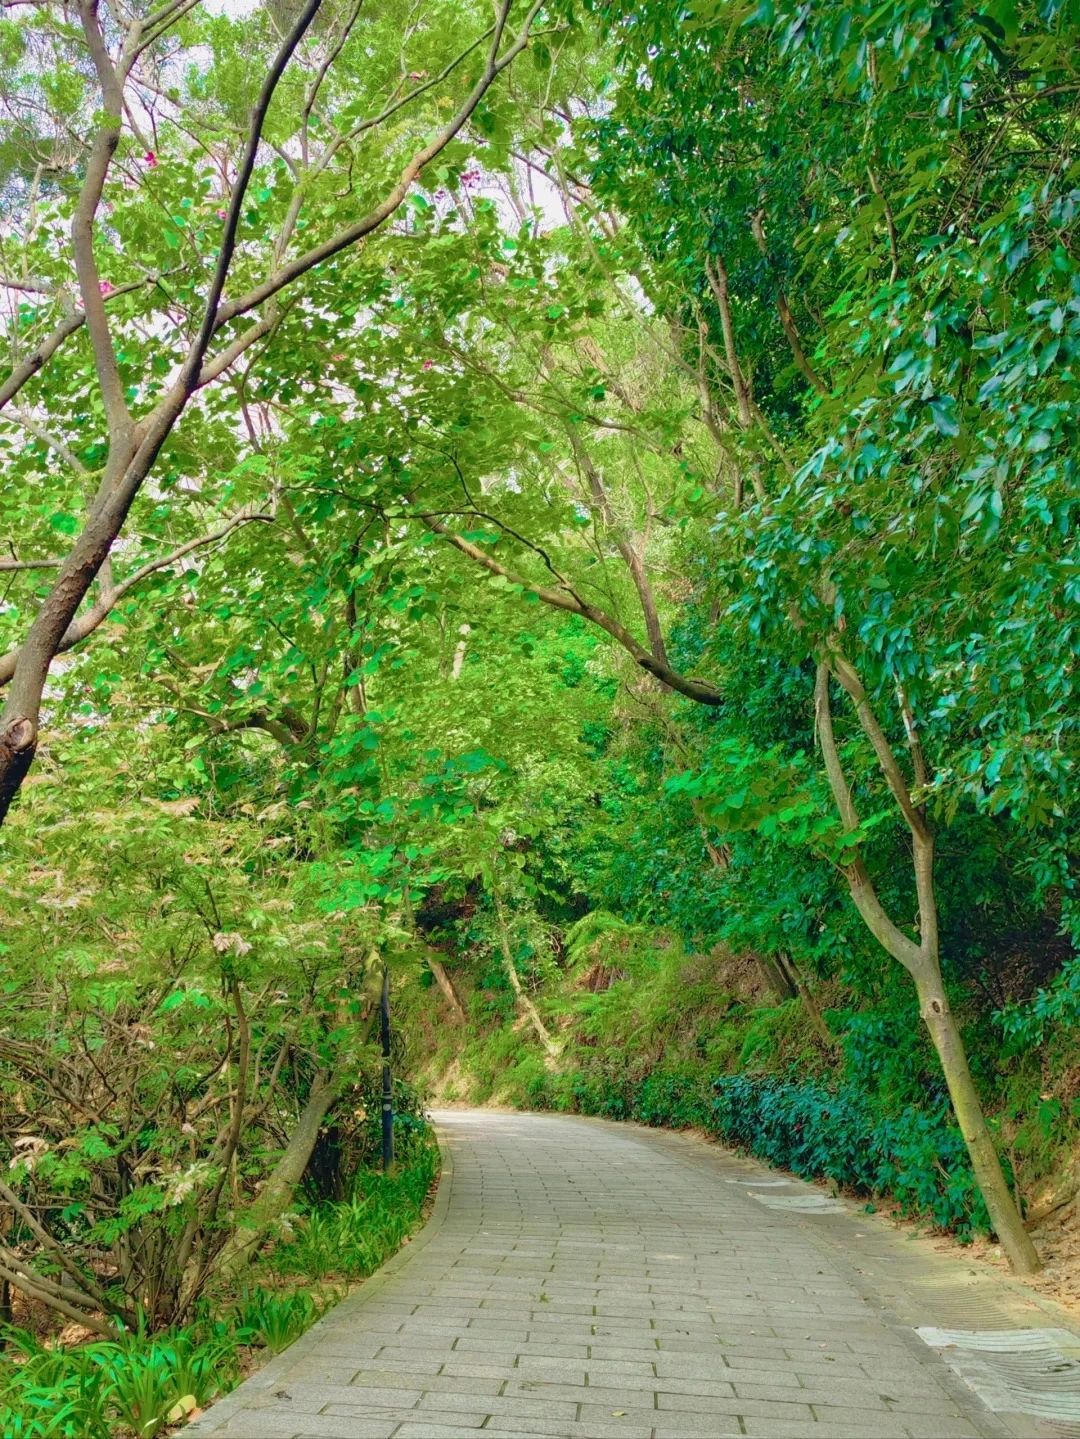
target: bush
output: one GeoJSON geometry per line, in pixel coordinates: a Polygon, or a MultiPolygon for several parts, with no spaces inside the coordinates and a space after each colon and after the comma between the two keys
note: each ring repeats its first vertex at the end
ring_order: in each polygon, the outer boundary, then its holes
{"type": "Polygon", "coordinates": [[[975,1184],[963,1141],[944,1099],[925,1110],[910,1104],[893,1113],[883,1111],[851,1085],[832,1090],[819,1083],[735,1075],[708,1080],[698,1070],[655,1071],[638,1083],[577,1071],[558,1078],[555,1107],[617,1120],[632,1119],[652,1127],[697,1128],[772,1165],[813,1180],[827,1180],[858,1194],[891,1196],[906,1213],[924,1216],[964,1238],[989,1230],[989,1220],[975,1184]]]}
{"type": "Polygon", "coordinates": [[[878,1113],[859,1091],[847,1086],[834,1092],[820,1085],[730,1076],[715,1080],[710,1130],[719,1137],[775,1165],[810,1179],[826,1179],[861,1194],[890,1193],[906,1212],[924,1214],[942,1228],[954,1229],[963,1237],[989,1229],[989,1221],[973,1177],[961,1136],[944,1105],[926,1111],[909,1106],[893,1114],[878,1113]]]}
{"type": "Polygon", "coordinates": [[[354,1177],[345,1201],[320,1203],[294,1221],[293,1237],[272,1250],[261,1277],[279,1287],[256,1284],[234,1302],[217,1303],[215,1319],[206,1300],[194,1324],[157,1333],[134,1333],[78,1346],[47,1348],[28,1333],[10,1328],[0,1335],[7,1352],[0,1351],[0,1433],[7,1439],[116,1439],[130,1435],[152,1439],[193,1406],[201,1406],[232,1387],[240,1377],[239,1348],[254,1345],[275,1354],[298,1338],[341,1293],[331,1286],[311,1287],[317,1280],[358,1278],[374,1271],[392,1254],[421,1219],[425,1198],[438,1171],[438,1153],[429,1128],[417,1114],[401,1114],[394,1128],[400,1147],[400,1164],[388,1175],[366,1169],[354,1177]],[[281,1276],[303,1276],[304,1288],[281,1288],[281,1276]]]}

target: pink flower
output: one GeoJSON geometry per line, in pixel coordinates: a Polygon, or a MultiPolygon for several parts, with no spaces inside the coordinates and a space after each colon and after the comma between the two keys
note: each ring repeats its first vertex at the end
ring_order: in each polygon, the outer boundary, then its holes
{"type": "Polygon", "coordinates": [[[158,163],[157,157],[155,152],[151,150],[145,153],[143,158],[147,168],[151,169],[156,167],[158,163]]]}
{"type": "Polygon", "coordinates": [[[431,370],[434,366],[434,362],[429,359],[425,359],[422,364],[422,369],[425,371],[431,370]]]}
{"type": "Polygon", "coordinates": [[[102,296],[107,296],[115,291],[115,287],[109,280],[101,280],[99,283],[99,291],[102,296]]]}
{"type": "Polygon", "coordinates": [[[460,177],[461,183],[467,187],[478,182],[481,177],[481,172],[477,169],[462,171],[460,177]]]}
{"type": "Polygon", "coordinates": [[[227,210],[219,208],[215,212],[218,218],[224,220],[227,216],[227,210]]]}

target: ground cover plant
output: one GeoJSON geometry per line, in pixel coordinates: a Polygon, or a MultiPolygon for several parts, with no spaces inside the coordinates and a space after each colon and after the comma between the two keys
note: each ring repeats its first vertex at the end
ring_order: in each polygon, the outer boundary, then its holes
{"type": "Polygon", "coordinates": [[[0,1428],[14,1439],[105,1439],[159,1434],[186,1420],[234,1386],[262,1354],[275,1355],[292,1343],[355,1282],[375,1272],[419,1224],[438,1170],[437,1151],[424,1123],[398,1125],[399,1166],[389,1175],[365,1166],[351,1176],[346,1197],[303,1205],[289,1219],[282,1238],[234,1288],[221,1288],[206,1297],[187,1324],[151,1330],[145,1323],[109,1338],[60,1335],[57,1342],[45,1343],[28,1329],[11,1326],[5,1332],[5,1353],[0,1362],[0,1428]]]}

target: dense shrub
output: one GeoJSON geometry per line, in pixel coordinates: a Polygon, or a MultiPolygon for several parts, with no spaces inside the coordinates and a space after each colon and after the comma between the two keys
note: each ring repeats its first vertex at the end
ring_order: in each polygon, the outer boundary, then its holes
{"type": "Polygon", "coordinates": [[[812,1180],[827,1180],[856,1194],[890,1196],[906,1213],[923,1216],[965,1238],[988,1229],[988,1218],[976,1188],[962,1139],[943,1099],[926,1109],[910,1105],[888,1113],[849,1084],[833,1091],[821,1083],[735,1075],[708,1080],[701,1070],[657,1070],[636,1083],[579,1071],[564,1074],[530,1099],[538,1107],[555,1107],[617,1120],[631,1119],[650,1126],[699,1129],[770,1164],[812,1180]]]}
{"type": "Polygon", "coordinates": [[[256,1348],[275,1354],[297,1339],[343,1293],[339,1282],[370,1274],[391,1256],[422,1218],[424,1201],[438,1169],[438,1153],[429,1127],[416,1112],[397,1116],[395,1132],[400,1162],[390,1174],[364,1169],[352,1176],[345,1199],[319,1203],[292,1219],[292,1235],[248,1273],[251,1285],[231,1301],[220,1293],[202,1303],[194,1324],[161,1332],[117,1333],[115,1340],[71,1345],[47,1345],[28,1333],[11,1327],[0,1333],[0,1432],[7,1439],[154,1439],[194,1407],[206,1405],[243,1378],[242,1350],[256,1348]]]}
{"type": "Polygon", "coordinates": [[[891,1195],[906,1212],[924,1214],[941,1227],[952,1229],[965,1236],[988,1227],[988,1219],[974,1183],[962,1138],[944,1105],[929,1110],[908,1106],[894,1114],[877,1113],[861,1092],[848,1086],[833,1092],[818,1084],[755,1079],[745,1076],[727,1076],[715,1081],[710,1131],[776,1166],[810,1179],[827,1179],[858,1193],[891,1195]]]}

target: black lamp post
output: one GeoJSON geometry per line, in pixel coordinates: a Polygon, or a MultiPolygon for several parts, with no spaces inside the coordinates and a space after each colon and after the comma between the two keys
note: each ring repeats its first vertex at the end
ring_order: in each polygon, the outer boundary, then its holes
{"type": "Polygon", "coordinates": [[[390,1061],[391,1055],[391,1038],[389,1000],[389,976],[387,968],[384,964],[382,990],[380,1004],[380,1027],[382,1054],[382,1165],[384,1172],[392,1165],[394,1157],[392,1077],[390,1061]]]}

